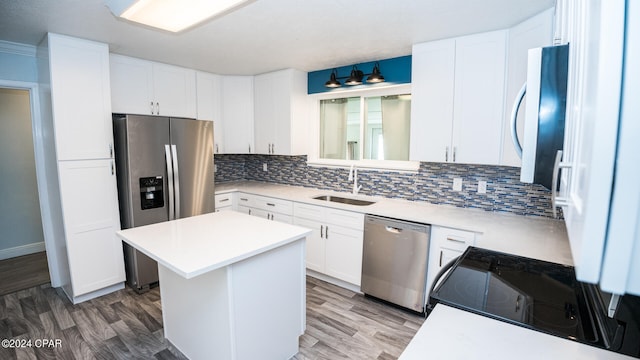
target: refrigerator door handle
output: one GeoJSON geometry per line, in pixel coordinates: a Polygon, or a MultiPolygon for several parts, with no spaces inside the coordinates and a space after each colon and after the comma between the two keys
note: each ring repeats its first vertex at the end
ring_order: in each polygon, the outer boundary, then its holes
{"type": "Polygon", "coordinates": [[[165,158],[167,173],[168,200],[169,204],[168,203],[169,211],[169,220],[175,220],[174,209],[174,185],[173,181],[174,177],[173,166],[170,147],[168,144],[165,144],[165,158]]]}
{"type": "Polygon", "coordinates": [[[176,145],[172,144],[171,147],[173,163],[173,172],[174,192],[175,214],[175,219],[181,218],[180,209],[180,192],[179,173],[177,151],[176,145]]]}

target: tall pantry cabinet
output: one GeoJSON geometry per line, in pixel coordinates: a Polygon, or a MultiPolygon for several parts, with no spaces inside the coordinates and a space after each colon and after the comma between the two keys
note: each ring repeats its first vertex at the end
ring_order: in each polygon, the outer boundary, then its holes
{"type": "Polygon", "coordinates": [[[54,214],[51,226],[55,235],[54,244],[47,244],[49,258],[54,260],[52,271],[62,287],[72,302],[78,303],[124,287],[125,276],[121,241],[114,234],[120,227],[112,132],[108,45],[55,34],[48,34],[38,48],[39,76],[43,125],[49,157],[45,159],[47,172],[49,207],[54,214]]]}

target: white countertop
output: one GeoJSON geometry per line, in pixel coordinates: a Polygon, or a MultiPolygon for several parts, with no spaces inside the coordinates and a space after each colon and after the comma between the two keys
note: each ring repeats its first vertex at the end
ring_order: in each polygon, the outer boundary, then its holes
{"type": "Polygon", "coordinates": [[[437,304],[434,309],[402,354],[398,360],[413,360],[436,359],[448,360],[457,359],[471,360],[476,359],[501,360],[577,359],[584,360],[625,360],[634,358],[566,339],[550,335],[447,306],[442,304],[437,304]]]}
{"type": "Polygon", "coordinates": [[[226,266],[292,242],[307,236],[311,231],[301,227],[285,224],[235,212],[217,212],[118,231],[116,234],[127,243],[176,273],[188,279],[207,272],[226,266]]]}
{"type": "Polygon", "coordinates": [[[355,196],[346,193],[302,187],[250,181],[216,183],[216,193],[238,191],[288,200],[332,207],[358,212],[372,214],[471,231],[478,233],[476,246],[488,249],[569,265],[573,265],[569,242],[567,236],[564,221],[537,217],[523,216],[473,209],[460,208],[446,205],[437,205],[429,203],[358,195],[354,198],[377,201],[369,206],[357,206],[311,199],[315,196],[326,194],[350,197],[355,196]]]}

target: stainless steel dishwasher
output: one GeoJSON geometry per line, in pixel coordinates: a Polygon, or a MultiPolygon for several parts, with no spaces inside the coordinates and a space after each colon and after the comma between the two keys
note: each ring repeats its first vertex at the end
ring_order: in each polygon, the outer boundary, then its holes
{"type": "Polygon", "coordinates": [[[366,294],[421,313],[424,312],[426,300],[426,280],[430,230],[430,225],[416,223],[371,215],[365,215],[361,291],[366,294]]]}

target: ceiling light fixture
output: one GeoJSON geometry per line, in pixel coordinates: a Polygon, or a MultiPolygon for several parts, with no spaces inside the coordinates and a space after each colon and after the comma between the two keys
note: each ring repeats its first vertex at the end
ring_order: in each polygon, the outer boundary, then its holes
{"type": "Polygon", "coordinates": [[[135,22],[172,32],[179,32],[191,27],[215,16],[228,12],[254,0],[219,0],[215,1],[207,0],[104,0],[105,5],[109,8],[114,15],[135,22]]]}
{"type": "Polygon", "coordinates": [[[345,84],[350,86],[363,84],[362,83],[365,75],[369,75],[367,78],[367,83],[378,83],[386,81],[380,72],[378,61],[376,62],[373,69],[372,73],[368,74],[365,74],[354,65],[349,76],[347,77],[338,77],[337,69],[333,69],[331,73],[330,78],[325,84],[325,87],[332,88],[336,88],[341,86],[339,79],[346,79],[345,84]]]}

